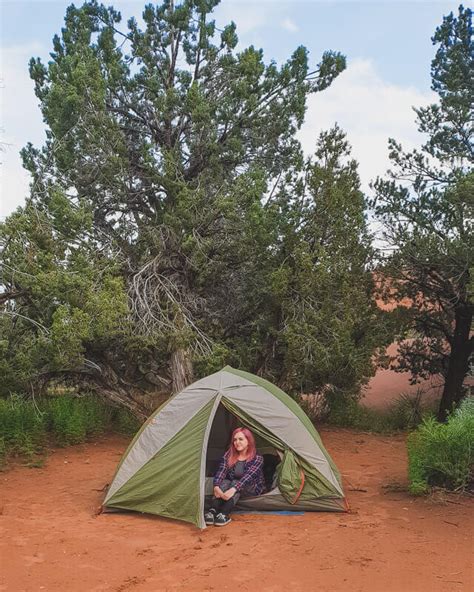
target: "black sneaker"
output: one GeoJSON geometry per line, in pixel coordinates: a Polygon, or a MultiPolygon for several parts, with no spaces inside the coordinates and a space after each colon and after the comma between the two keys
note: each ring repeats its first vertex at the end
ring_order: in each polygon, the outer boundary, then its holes
{"type": "Polygon", "coordinates": [[[231,522],[231,518],[229,516],[222,513],[220,513],[215,517],[214,524],[216,526],[224,526],[231,522]]]}
{"type": "Polygon", "coordinates": [[[214,525],[215,522],[216,510],[212,508],[209,511],[204,514],[204,520],[206,525],[214,525]]]}

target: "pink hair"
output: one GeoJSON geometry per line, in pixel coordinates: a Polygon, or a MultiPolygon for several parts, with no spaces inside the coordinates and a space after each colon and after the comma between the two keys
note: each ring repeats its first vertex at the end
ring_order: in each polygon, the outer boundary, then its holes
{"type": "Polygon", "coordinates": [[[233,467],[238,460],[238,453],[234,446],[234,438],[237,433],[243,433],[248,441],[247,455],[245,460],[253,460],[257,454],[256,447],[255,438],[250,430],[244,427],[240,427],[235,429],[232,433],[231,442],[228,449],[226,453],[229,467],[233,467]]]}

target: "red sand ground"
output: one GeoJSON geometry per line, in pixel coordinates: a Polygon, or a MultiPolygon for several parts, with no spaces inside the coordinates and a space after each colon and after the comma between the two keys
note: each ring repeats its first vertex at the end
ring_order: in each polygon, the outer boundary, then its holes
{"type": "Polygon", "coordinates": [[[43,469],[33,469],[17,466],[0,475],[3,533],[1,538],[4,582],[1,591],[129,592],[229,590],[274,592],[281,591],[447,592],[474,590],[472,567],[473,500],[462,497],[414,499],[404,492],[385,488],[390,484],[406,485],[406,456],[403,436],[385,437],[343,430],[322,430],[322,437],[344,476],[346,492],[353,512],[347,514],[313,513],[292,517],[277,515],[237,515],[231,524],[223,528],[212,527],[202,531],[185,523],[139,514],[93,514],[103,497],[101,490],[110,478],[127,443],[124,438],[110,437],[96,443],[54,451],[43,469]]]}

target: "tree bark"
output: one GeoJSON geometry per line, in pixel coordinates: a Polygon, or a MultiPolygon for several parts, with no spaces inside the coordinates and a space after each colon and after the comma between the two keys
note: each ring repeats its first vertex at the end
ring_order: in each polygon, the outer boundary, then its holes
{"type": "Polygon", "coordinates": [[[452,345],[448,363],[448,367],[442,397],[440,403],[438,414],[438,420],[443,422],[447,420],[448,415],[464,396],[463,383],[469,367],[469,359],[472,353],[474,346],[474,337],[470,337],[471,326],[473,313],[472,307],[468,304],[463,304],[456,309],[455,314],[455,325],[452,345]]]}
{"type": "Polygon", "coordinates": [[[179,348],[172,352],[170,362],[172,382],[172,390],[173,394],[180,392],[193,381],[193,370],[191,358],[188,350],[183,348],[179,348]]]}

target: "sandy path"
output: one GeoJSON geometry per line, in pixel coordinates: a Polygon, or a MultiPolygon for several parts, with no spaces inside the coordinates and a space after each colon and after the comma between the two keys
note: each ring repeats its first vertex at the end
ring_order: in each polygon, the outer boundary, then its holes
{"type": "Polygon", "coordinates": [[[448,592],[474,589],[471,559],[473,548],[473,501],[456,497],[445,503],[422,499],[414,499],[402,492],[388,492],[383,486],[393,482],[406,483],[406,461],[403,436],[384,437],[341,430],[322,430],[322,437],[346,479],[346,489],[352,511],[348,514],[307,513],[303,516],[239,515],[225,528],[209,528],[202,532],[184,523],[139,514],[107,514],[95,517],[94,512],[104,495],[99,491],[109,479],[127,443],[124,438],[110,437],[100,442],[57,451],[51,454],[44,469],[17,467],[0,475],[3,532],[1,542],[3,582],[0,586],[1,591],[128,592],[226,590],[277,592],[321,591],[448,592]]]}

